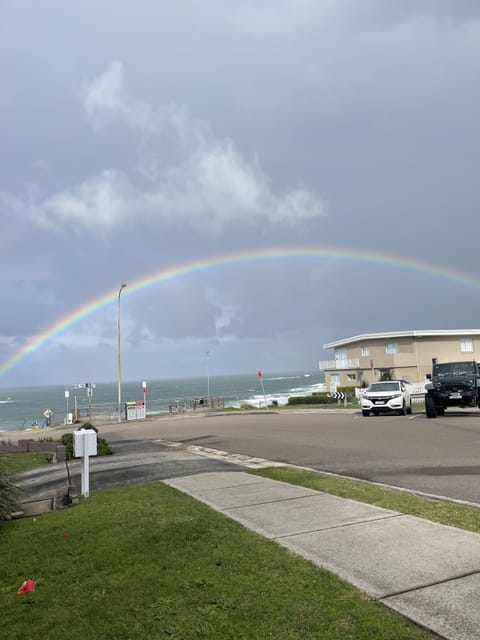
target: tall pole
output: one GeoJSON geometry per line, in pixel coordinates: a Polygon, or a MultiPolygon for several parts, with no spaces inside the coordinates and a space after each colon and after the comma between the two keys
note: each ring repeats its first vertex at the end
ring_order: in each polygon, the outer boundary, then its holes
{"type": "Polygon", "coordinates": [[[120,318],[120,300],[121,294],[123,290],[128,285],[122,284],[119,290],[118,295],[118,303],[117,326],[117,342],[118,364],[118,422],[121,423],[121,333],[120,329],[121,325],[120,318]]]}
{"type": "Polygon", "coordinates": [[[210,351],[207,351],[206,354],[206,358],[207,378],[207,399],[211,398],[210,397],[210,384],[209,365],[209,361],[210,351]]]}

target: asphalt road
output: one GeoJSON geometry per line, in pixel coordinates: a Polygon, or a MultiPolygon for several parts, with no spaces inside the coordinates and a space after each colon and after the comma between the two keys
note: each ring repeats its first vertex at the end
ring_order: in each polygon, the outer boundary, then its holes
{"type": "Polygon", "coordinates": [[[411,416],[384,415],[366,418],[355,412],[330,413],[326,412],[287,412],[188,417],[175,417],[152,421],[106,425],[101,427],[101,434],[111,440],[161,439],[191,444],[329,471],[354,477],[480,504],[480,411],[453,412],[436,420],[428,420],[424,414],[415,413],[411,416]]]}

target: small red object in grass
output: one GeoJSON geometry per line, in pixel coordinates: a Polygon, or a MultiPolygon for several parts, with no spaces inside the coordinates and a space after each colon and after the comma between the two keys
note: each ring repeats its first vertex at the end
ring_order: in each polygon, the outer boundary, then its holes
{"type": "Polygon", "coordinates": [[[69,533],[68,532],[64,532],[62,535],[62,537],[67,538],[65,537],[69,537],[69,533]]]}
{"type": "Polygon", "coordinates": [[[21,595],[22,594],[34,591],[35,587],[35,583],[31,580],[29,579],[25,581],[24,581],[20,588],[17,590],[17,594],[21,595]]]}

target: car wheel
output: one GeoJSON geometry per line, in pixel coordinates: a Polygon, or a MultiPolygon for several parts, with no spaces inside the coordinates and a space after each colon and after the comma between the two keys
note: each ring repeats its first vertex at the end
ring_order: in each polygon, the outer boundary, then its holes
{"type": "Polygon", "coordinates": [[[378,411],[374,411],[372,412],[374,416],[378,416],[379,414],[379,412],[378,411]]]}
{"type": "Polygon", "coordinates": [[[436,408],[438,416],[444,416],[445,412],[445,408],[443,407],[438,407],[436,408]]]}
{"type": "Polygon", "coordinates": [[[405,416],[407,412],[406,409],[405,400],[403,403],[402,409],[399,410],[399,415],[401,415],[405,416]]]}
{"type": "Polygon", "coordinates": [[[362,414],[364,417],[368,417],[370,415],[370,411],[368,410],[362,410],[362,414]]]}
{"type": "Polygon", "coordinates": [[[427,418],[436,418],[437,416],[437,411],[434,399],[431,394],[426,394],[425,399],[425,409],[427,418]]]}
{"type": "Polygon", "coordinates": [[[412,413],[412,404],[410,400],[410,403],[406,410],[407,414],[411,415],[412,413]]]}

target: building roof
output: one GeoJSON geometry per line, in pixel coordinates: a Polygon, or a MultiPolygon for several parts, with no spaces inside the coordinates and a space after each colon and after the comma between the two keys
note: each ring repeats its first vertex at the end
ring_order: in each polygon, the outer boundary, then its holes
{"type": "Polygon", "coordinates": [[[383,332],[379,333],[363,334],[328,343],[323,345],[324,349],[340,347],[353,343],[365,341],[364,342],[375,340],[399,338],[418,338],[425,337],[458,336],[480,336],[480,329],[459,329],[455,330],[413,330],[394,332],[383,332]]]}

